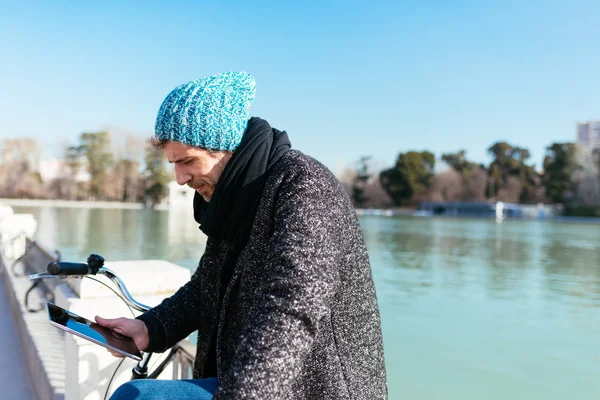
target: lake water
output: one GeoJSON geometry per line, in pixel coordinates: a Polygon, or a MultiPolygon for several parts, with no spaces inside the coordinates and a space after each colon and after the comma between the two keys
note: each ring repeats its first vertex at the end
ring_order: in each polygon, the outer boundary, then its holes
{"type": "MultiPolygon", "coordinates": [[[[500,224],[490,220],[463,219],[361,217],[361,222],[369,251],[381,309],[390,399],[600,399],[600,224],[539,221],[505,221],[500,224]]],[[[16,212],[32,212],[39,220],[38,239],[52,249],[60,249],[64,260],[83,261],[93,251],[109,260],[146,259],[165,259],[194,270],[206,242],[189,216],[170,214],[164,211],[39,208],[14,207],[16,212]]]]}

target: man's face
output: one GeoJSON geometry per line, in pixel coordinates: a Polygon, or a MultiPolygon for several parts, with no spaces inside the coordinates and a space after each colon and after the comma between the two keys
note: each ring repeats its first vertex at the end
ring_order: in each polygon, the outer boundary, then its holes
{"type": "Polygon", "coordinates": [[[210,201],[219,178],[225,166],[231,157],[232,153],[227,151],[211,152],[205,149],[185,146],[178,142],[170,141],[164,145],[163,149],[169,162],[174,164],[176,180],[179,185],[187,185],[195,190],[202,196],[205,201],[210,201]]]}

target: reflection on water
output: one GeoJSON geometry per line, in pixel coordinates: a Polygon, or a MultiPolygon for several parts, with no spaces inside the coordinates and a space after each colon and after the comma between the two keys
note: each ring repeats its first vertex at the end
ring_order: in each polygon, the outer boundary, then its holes
{"type": "MultiPolygon", "coordinates": [[[[381,311],[391,399],[596,399],[600,398],[600,307],[600,224],[556,223],[545,221],[506,221],[500,224],[487,220],[468,220],[425,218],[391,218],[363,217],[361,221],[373,269],[381,311]]],[[[39,240],[61,250],[65,259],[82,260],[91,252],[102,254],[108,259],[139,259],[162,258],[193,269],[204,249],[205,241],[190,213],[171,214],[157,211],[16,208],[16,212],[33,212],[39,220],[39,240]]]]}
{"type": "Polygon", "coordinates": [[[597,377],[600,372],[600,231],[600,225],[530,221],[506,221],[501,224],[486,220],[430,219],[404,218],[392,219],[370,217],[361,220],[371,259],[381,308],[386,350],[386,360],[390,375],[390,392],[398,399],[533,399],[597,399],[600,393],[597,377]]]}
{"type": "MultiPolygon", "coordinates": [[[[532,284],[544,284],[549,291],[599,300],[600,290],[600,224],[575,224],[532,221],[506,221],[501,224],[486,220],[363,218],[361,222],[373,264],[379,264],[378,272],[383,273],[389,278],[382,281],[395,284],[408,283],[412,280],[443,284],[463,290],[476,288],[484,289],[488,296],[510,296],[533,289],[532,284]],[[569,293],[564,293],[566,288],[570,288],[569,293]]],[[[408,284],[407,291],[411,291],[413,286],[408,284]]]]}
{"type": "Polygon", "coordinates": [[[38,220],[37,239],[51,250],[58,249],[61,253],[63,260],[76,261],[85,260],[90,253],[94,252],[102,255],[108,260],[165,259],[192,269],[196,266],[206,244],[206,237],[200,232],[191,212],[182,211],[170,212],[147,210],[104,209],[50,208],[26,207],[14,207],[16,212],[33,213],[38,220]]]}

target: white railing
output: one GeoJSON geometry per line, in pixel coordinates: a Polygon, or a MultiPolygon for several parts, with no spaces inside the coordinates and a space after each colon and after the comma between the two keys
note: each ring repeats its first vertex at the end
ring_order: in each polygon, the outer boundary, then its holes
{"type": "MultiPolygon", "coordinates": [[[[48,382],[60,381],[59,388],[54,388],[54,393],[64,392],[64,400],[102,398],[109,378],[113,371],[116,360],[102,348],[68,335],[56,336],[65,343],[58,347],[66,350],[56,353],[56,344],[47,340],[48,331],[53,334],[56,329],[45,323],[43,312],[38,312],[47,301],[52,301],[81,315],[92,319],[94,315],[102,315],[109,318],[126,315],[127,309],[113,293],[96,282],[86,279],[63,280],[59,279],[47,279],[29,283],[25,276],[45,271],[49,263],[60,259],[60,253],[49,250],[32,238],[31,226],[16,233],[15,223],[6,222],[10,218],[16,218],[21,226],[32,218],[16,216],[0,205],[0,232],[0,265],[4,266],[11,278],[5,281],[18,287],[12,292],[20,306],[15,312],[20,313],[23,321],[35,321],[22,323],[23,335],[36,345],[27,347],[37,353],[37,357],[25,356],[33,359],[28,365],[31,377],[45,372],[48,382]],[[56,358],[51,363],[44,359],[46,354],[63,358],[64,371],[44,370],[49,365],[56,365],[56,358]],[[65,375],[56,379],[57,373],[65,375]]],[[[167,261],[131,261],[107,262],[107,266],[121,277],[134,297],[153,307],[173,293],[190,279],[190,271],[167,261]]],[[[160,379],[192,379],[196,346],[187,340],[179,343],[173,360],[160,375],[160,379]]],[[[130,378],[131,365],[128,369],[125,364],[119,371],[111,386],[111,392],[130,378]]],[[[49,392],[47,387],[41,390],[36,388],[36,392],[49,392]]]]}
{"type": "Polygon", "coordinates": [[[172,380],[193,379],[194,362],[196,350],[196,346],[192,344],[189,340],[184,340],[179,343],[179,348],[176,355],[174,360],[172,380]]]}

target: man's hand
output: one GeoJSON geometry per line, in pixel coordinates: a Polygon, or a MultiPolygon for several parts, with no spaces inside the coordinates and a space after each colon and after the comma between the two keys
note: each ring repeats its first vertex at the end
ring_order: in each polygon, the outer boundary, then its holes
{"type": "MultiPolygon", "coordinates": [[[[96,316],[95,321],[101,326],[112,329],[116,332],[129,337],[132,338],[138,349],[141,351],[145,350],[149,344],[149,334],[146,325],[141,320],[125,318],[106,319],[96,316]]],[[[110,353],[116,357],[123,358],[123,355],[109,350],[110,353]]]]}

